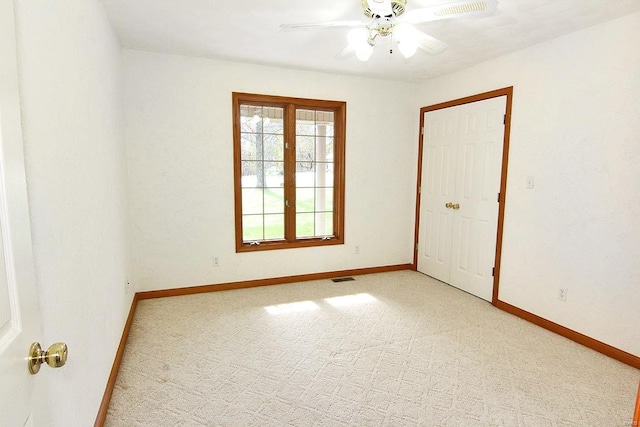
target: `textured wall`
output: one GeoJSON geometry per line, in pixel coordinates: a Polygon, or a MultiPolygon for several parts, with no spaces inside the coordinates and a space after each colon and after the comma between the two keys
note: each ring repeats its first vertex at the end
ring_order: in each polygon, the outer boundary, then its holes
{"type": "Polygon", "coordinates": [[[640,65],[640,14],[636,14],[546,43],[419,86],[174,56],[124,51],[125,109],[121,103],[121,52],[97,1],[55,0],[47,2],[16,2],[26,163],[38,284],[44,321],[43,342],[66,341],[70,346],[70,362],[64,369],[48,373],[54,393],[47,397],[54,410],[52,425],[92,425],[132,298],[124,283],[132,276],[139,290],[144,290],[411,262],[412,256],[414,197],[418,126],[417,107],[509,85],[515,85],[512,138],[500,299],[640,356],[637,308],[640,304],[640,248],[640,175],[636,172],[640,153],[638,126],[640,83],[635,74],[640,65]],[[346,226],[346,245],[242,254],[234,252],[231,114],[231,91],[344,100],[348,103],[346,226]],[[128,274],[127,195],[130,199],[134,273],[128,274]],[[569,287],[568,302],[559,302],[555,296],[559,287],[569,287]],[[127,171],[125,167],[122,113],[126,115],[127,171]],[[536,175],[536,188],[524,190],[526,175],[536,175]],[[213,268],[211,257],[218,256],[222,265],[213,268]],[[125,174],[129,174],[129,191],[125,190],[125,174]]]}
{"type": "Polygon", "coordinates": [[[49,377],[52,393],[46,397],[52,409],[51,426],[89,426],[94,422],[131,302],[132,292],[126,293],[127,267],[126,204],[120,49],[98,2],[83,0],[55,0],[44,2],[17,2],[17,33],[26,166],[36,271],[43,323],[42,343],[46,346],[59,340],[69,344],[69,360],[65,367],[56,371],[46,370],[40,373],[49,377]]]}
{"type": "Polygon", "coordinates": [[[422,106],[502,87],[514,85],[513,110],[500,292],[501,300],[624,350],[640,357],[640,314],[640,175],[637,170],[640,159],[640,102],[640,80],[637,75],[640,64],[640,13],[632,15],[597,26],[490,61],[461,72],[423,83],[420,92],[419,102],[422,106]],[[567,302],[558,301],[557,294],[560,287],[568,288],[567,302]],[[525,190],[526,176],[535,176],[535,189],[525,190]]]}
{"type": "Polygon", "coordinates": [[[137,290],[159,289],[412,262],[413,215],[417,143],[418,114],[409,101],[418,87],[413,85],[176,56],[125,51],[126,124],[135,278],[137,290]],[[342,100],[347,102],[346,197],[345,245],[236,254],[234,235],[233,156],[231,91],[311,98],[342,100]],[[219,257],[221,266],[213,268],[213,256],[219,257]],[[356,245],[360,245],[360,254],[353,253],[356,245]]]}

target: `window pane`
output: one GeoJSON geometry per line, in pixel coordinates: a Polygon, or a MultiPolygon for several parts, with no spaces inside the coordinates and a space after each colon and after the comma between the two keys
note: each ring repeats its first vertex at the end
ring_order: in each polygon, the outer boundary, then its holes
{"type": "Polygon", "coordinates": [[[241,133],[241,158],[244,160],[257,160],[257,153],[256,136],[255,134],[241,133]]]}
{"type": "Polygon", "coordinates": [[[300,188],[303,187],[314,187],[315,183],[314,164],[313,162],[296,162],[296,187],[300,188]]]}
{"type": "Polygon", "coordinates": [[[243,161],[241,165],[242,169],[242,187],[264,187],[264,171],[263,173],[264,166],[263,162],[259,161],[243,161]]]}
{"type": "Polygon", "coordinates": [[[309,162],[315,160],[315,138],[312,136],[296,136],[296,160],[309,162]]]}
{"type": "Polygon", "coordinates": [[[314,181],[316,187],[333,187],[334,176],[333,171],[333,163],[317,163],[315,168],[314,181]]]}
{"type": "Polygon", "coordinates": [[[263,219],[262,215],[242,215],[242,237],[243,241],[264,240],[263,225],[263,219]]]}
{"type": "Polygon", "coordinates": [[[264,133],[277,134],[282,135],[284,130],[283,113],[283,108],[277,107],[262,107],[262,112],[261,116],[262,120],[262,127],[264,133]]]}
{"type": "Polygon", "coordinates": [[[269,187],[282,187],[284,183],[284,162],[264,162],[264,169],[265,177],[264,184],[269,187]]]}
{"type": "Polygon", "coordinates": [[[296,213],[296,238],[311,237],[315,236],[315,226],[314,222],[315,213],[296,213]]]}
{"type": "Polygon", "coordinates": [[[296,162],[296,172],[301,173],[313,172],[314,170],[314,162],[310,161],[298,161],[300,162],[296,162]]]}
{"type": "Polygon", "coordinates": [[[298,238],[324,236],[329,236],[334,234],[333,229],[333,213],[329,212],[330,213],[296,213],[296,237],[298,238]]]}
{"type": "Polygon", "coordinates": [[[333,228],[333,213],[328,212],[326,213],[316,213],[315,223],[316,229],[316,235],[320,236],[324,235],[325,236],[334,235],[333,228]]]}
{"type": "Polygon", "coordinates": [[[284,213],[284,188],[264,188],[264,213],[284,213]]]}
{"type": "Polygon", "coordinates": [[[316,114],[316,119],[317,123],[321,124],[325,124],[333,126],[334,120],[334,113],[331,111],[317,111],[316,114]]]}
{"type": "Polygon", "coordinates": [[[297,188],[296,193],[296,212],[314,212],[314,188],[297,188]]]}
{"type": "Polygon", "coordinates": [[[334,165],[334,113],[318,110],[297,109],[296,114],[296,213],[296,223],[297,237],[311,237],[329,235],[334,233],[332,220],[333,216],[327,217],[327,213],[332,215],[333,207],[334,165]]]}
{"type": "Polygon", "coordinates": [[[242,174],[242,187],[249,187],[280,186],[279,182],[271,183],[267,182],[270,176],[275,175],[274,171],[267,172],[265,168],[274,166],[265,164],[264,160],[271,160],[282,161],[284,157],[283,116],[283,108],[246,105],[241,105],[241,146],[242,174]]]}
{"type": "Polygon", "coordinates": [[[242,163],[242,188],[255,187],[259,188],[266,187],[282,187],[284,184],[284,162],[271,162],[247,161],[242,163]]]}
{"type": "Polygon", "coordinates": [[[275,160],[282,161],[284,157],[284,139],[283,135],[264,135],[263,144],[263,156],[264,160],[275,160]]]}
{"type": "Polygon", "coordinates": [[[284,214],[271,214],[264,216],[264,229],[265,239],[284,239],[284,214]]]}
{"type": "Polygon", "coordinates": [[[241,118],[241,132],[267,133],[274,134],[283,134],[283,108],[277,107],[268,107],[249,105],[241,105],[240,108],[241,118]]]}
{"type": "Polygon", "coordinates": [[[259,214],[263,213],[263,189],[243,188],[242,193],[242,211],[243,215],[252,214],[259,214]]]}
{"type": "Polygon", "coordinates": [[[312,110],[296,109],[296,135],[315,135],[316,112],[312,110]]]}
{"type": "Polygon", "coordinates": [[[316,195],[315,200],[315,211],[320,212],[333,211],[333,188],[317,188],[315,191],[316,195]]]}
{"type": "Polygon", "coordinates": [[[300,188],[307,187],[334,187],[334,178],[333,163],[328,163],[296,162],[296,187],[300,188]]]}
{"type": "Polygon", "coordinates": [[[327,123],[326,134],[327,137],[331,137],[332,139],[335,135],[334,134],[334,129],[333,120],[331,123],[327,123]]]}
{"type": "Polygon", "coordinates": [[[333,162],[334,153],[333,152],[333,138],[329,137],[320,136],[316,138],[315,160],[320,161],[333,162]]]}
{"type": "Polygon", "coordinates": [[[334,141],[332,137],[318,136],[314,137],[308,136],[297,136],[296,143],[296,160],[301,161],[318,161],[333,162],[334,152],[334,141]]]}

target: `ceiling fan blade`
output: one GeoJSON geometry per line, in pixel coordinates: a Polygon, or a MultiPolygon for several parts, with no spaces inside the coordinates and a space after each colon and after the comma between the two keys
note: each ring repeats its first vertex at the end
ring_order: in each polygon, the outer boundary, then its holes
{"type": "Polygon", "coordinates": [[[416,24],[438,20],[447,19],[458,17],[464,17],[490,14],[495,11],[498,3],[497,0],[462,0],[443,4],[436,6],[411,10],[404,13],[402,17],[404,22],[416,24]]]}
{"type": "Polygon", "coordinates": [[[361,21],[353,20],[347,20],[343,21],[322,22],[316,23],[305,23],[281,24],[279,28],[287,30],[291,29],[322,28],[328,28],[351,27],[366,26],[367,24],[361,21]]]}
{"type": "Polygon", "coordinates": [[[414,35],[414,39],[417,44],[418,48],[430,54],[436,54],[446,49],[448,45],[440,40],[433,37],[420,31],[415,30],[414,35]]]}
{"type": "Polygon", "coordinates": [[[418,48],[431,54],[436,54],[447,48],[447,44],[417,29],[411,24],[404,22],[397,24],[394,33],[398,42],[398,47],[405,57],[409,57],[415,52],[415,48],[418,48]],[[413,50],[408,47],[413,45],[413,50]],[[410,53],[405,54],[404,50],[410,53]]]}
{"type": "Polygon", "coordinates": [[[355,51],[355,48],[352,44],[348,45],[342,50],[338,53],[337,52],[336,57],[341,58],[339,57],[344,57],[349,55],[355,51]]]}

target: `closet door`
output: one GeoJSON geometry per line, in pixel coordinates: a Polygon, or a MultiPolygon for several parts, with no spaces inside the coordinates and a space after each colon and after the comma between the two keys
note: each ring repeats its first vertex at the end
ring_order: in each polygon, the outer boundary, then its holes
{"type": "Polygon", "coordinates": [[[459,108],[447,108],[426,113],[424,119],[420,222],[418,260],[418,270],[446,283],[450,282],[453,221],[452,211],[446,205],[454,200],[457,158],[457,149],[459,118],[459,108]]]}
{"type": "Polygon", "coordinates": [[[506,96],[499,97],[425,113],[425,128],[423,146],[423,163],[418,261],[418,270],[486,300],[491,301],[493,287],[493,274],[497,234],[498,196],[500,185],[504,130],[503,120],[506,107],[506,96]]]}
{"type": "Polygon", "coordinates": [[[506,105],[506,97],[502,96],[461,106],[459,121],[458,145],[458,159],[456,167],[456,177],[455,204],[459,205],[459,209],[453,210],[453,236],[450,284],[486,300],[491,301],[493,286],[492,270],[495,264],[495,254],[497,234],[498,196],[500,185],[504,131],[503,121],[506,105]]]}

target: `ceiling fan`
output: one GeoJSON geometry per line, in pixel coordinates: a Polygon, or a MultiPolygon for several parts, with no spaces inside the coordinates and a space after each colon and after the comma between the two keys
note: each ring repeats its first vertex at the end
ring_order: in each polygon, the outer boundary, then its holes
{"type": "Polygon", "coordinates": [[[416,29],[414,25],[432,21],[460,17],[487,15],[495,11],[497,4],[497,0],[466,0],[443,3],[435,6],[406,11],[407,0],[361,0],[363,11],[369,21],[351,20],[313,23],[282,24],[280,28],[287,29],[353,27],[348,34],[348,45],[336,56],[345,56],[355,51],[357,58],[365,62],[369,59],[378,38],[388,36],[396,43],[402,55],[406,58],[412,57],[419,48],[431,54],[438,53],[446,48],[447,44],[427,34],[416,29]]]}

